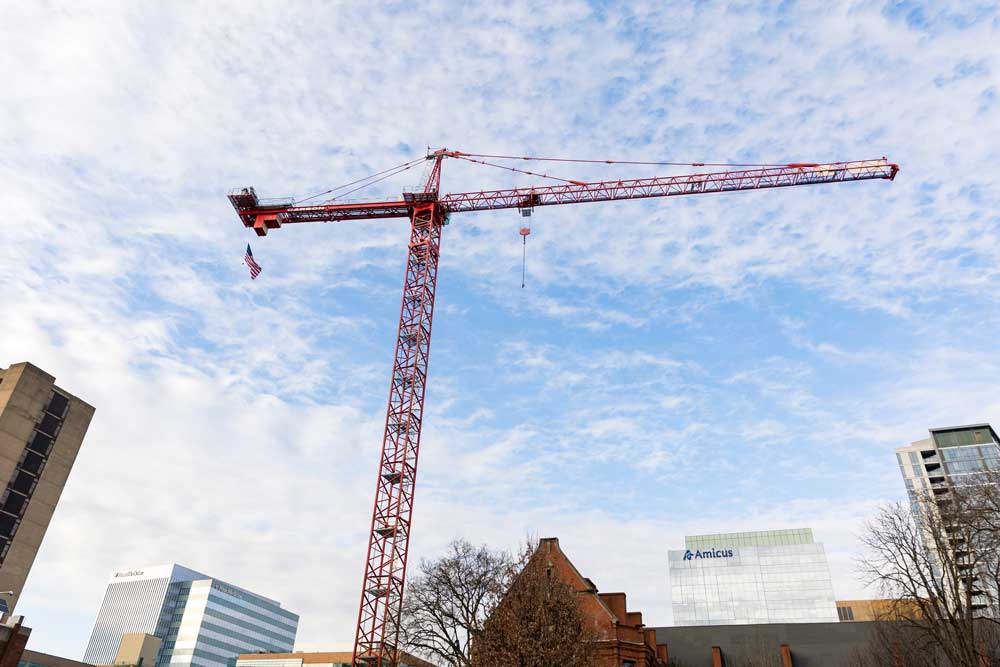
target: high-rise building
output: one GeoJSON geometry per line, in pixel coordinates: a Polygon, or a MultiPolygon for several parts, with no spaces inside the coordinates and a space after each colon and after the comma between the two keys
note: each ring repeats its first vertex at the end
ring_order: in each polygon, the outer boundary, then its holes
{"type": "Polygon", "coordinates": [[[54,384],[55,378],[29,363],[19,363],[0,369],[0,486],[3,490],[0,499],[0,591],[13,591],[13,595],[7,602],[11,613],[20,595],[94,413],[94,408],[54,384]]]}
{"type": "Polygon", "coordinates": [[[945,498],[954,487],[960,486],[967,480],[988,471],[1000,472],[1000,440],[991,425],[983,424],[930,429],[930,438],[916,441],[907,446],[896,449],[896,455],[910,501],[916,501],[931,496],[937,499],[945,498]]]}
{"type": "MultiPolygon", "coordinates": [[[[948,507],[955,508],[955,492],[963,487],[969,490],[996,482],[986,475],[1000,475],[1000,438],[988,423],[930,429],[930,437],[896,449],[896,455],[911,504],[918,516],[929,518],[933,516],[947,517],[937,512],[948,507]]],[[[973,556],[965,535],[944,524],[945,535],[937,532],[934,526],[942,527],[939,522],[931,521],[924,524],[923,539],[926,549],[940,558],[940,550],[946,544],[952,558],[942,561],[954,563],[961,573],[959,585],[963,590],[971,583],[971,610],[978,612],[996,614],[996,577],[990,566],[973,556]]],[[[936,573],[944,577],[947,570],[935,568],[936,573]]],[[[951,590],[946,581],[943,588],[951,590]]],[[[965,502],[973,499],[967,496],[965,502]]]]}
{"type": "Polygon", "coordinates": [[[668,551],[674,625],[722,625],[776,623],[837,622],[838,617],[830,572],[823,544],[814,542],[811,528],[691,536],[685,537],[685,549],[668,551]]]}
{"type": "Polygon", "coordinates": [[[94,665],[107,665],[113,662],[123,636],[128,633],[147,633],[163,640],[156,661],[156,667],[234,667],[239,654],[260,652],[287,653],[293,649],[299,616],[284,609],[278,602],[175,564],[169,564],[113,572],[84,657],[84,662],[94,665]]]}

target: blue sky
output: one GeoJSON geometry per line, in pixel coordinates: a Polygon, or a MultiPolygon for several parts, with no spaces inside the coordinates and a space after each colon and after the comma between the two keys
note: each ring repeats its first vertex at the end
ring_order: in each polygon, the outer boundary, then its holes
{"type": "MultiPolygon", "coordinates": [[[[1000,11],[996,3],[586,3],[566,0],[535,6],[450,3],[316,6],[299,3],[39,5],[8,7],[0,27],[6,93],[0,111],[2,365],[30,359],[98,411],[18,608],[35,630],[29,648],[80,658],[112,568],[175,561],[268,595],[301,615],[299,649],[347,648],[352,635],[405,257],[406,221],[292,226],[257,241],[237,222],[224,193],[251,184],[264,196],[307,195],[419,156],[427,145],[473,152],[638,160],[766,162],[891,158],[903,168],[894,184],[883,181],[684,199],[555,207],[535,211],[525,290],[520,288],[519,216],[505,211],[455,216],[443,244],[412,557],[434,557],[454,537],[512,548],[527,535],[559,536],[566,551],[603,591],[624,590],[651,625],[671,622],[665,553],[690,533],[809,526],[827,546],[839,597],[866,596],[853,566],[860,526],[876,504],[902,495],[891,449],[925,436],[927,427],[1000,420],[998,332],[1000,11]],[[265,273],[251,284],[240,258],[249,239],[265,273]]],[[[528,178],[449,160],[441,186],[447,192],[531,184],[528,178]]],[[[560,177],[595,179],[651,175],[655,170],[605,166],[551,168],[560,177]]],[[[389,196],[417,183],[414,170],[369,194],[389,196]]]]}

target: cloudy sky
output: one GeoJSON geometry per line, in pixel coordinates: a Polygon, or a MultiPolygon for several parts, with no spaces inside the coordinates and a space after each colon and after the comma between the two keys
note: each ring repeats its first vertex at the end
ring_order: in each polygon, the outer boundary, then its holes
{"type": "MultiPolygon", "coordinates": [[[[405,257],[406,220],[291,226],[259,241],[239,224],[225,196],[231,187],[252,185],[264,196],[305,196],[419,156],[430,146],[474,152],[624,160],[751,162],[828,161],[887,156],[902,166],[895,180],[713,196],[538,209],[527,249],[527,288],[521,289],[520,218],[512,211],[456,215],[444,236],[412,557],[434,557],[455,537],[511,548],[527,535],[560,537],[564,550],[604,591],[623,590],[651,625],[671,622],[666,552],[692,533],[809,526],[827,546],[838,597],[866,596],[855,572],[856,535],[873,506],[903,492],[892,451],[939,425],[999,421],[1000,185],[1000,10],[995,2],[683,3],[553,1],[542,3],[98,3],[3,3],[0,36],[4,92],[0,101],[0,365],[30,360],[98,410],[18,607],[34,630],[29,648],[81,658],[111,569],[175,561],[274,598],[301,615],[298,649],[348,648],[353,632],[405,257]],[[265,272],[253,283],[240,259],[248,239],[265,272]]],[[[453,161],[444,164],[444,192],[530,184],[531,178],[453,161]]],[[[551,173],[580,180],[651,175],[649,168],[560,166],[551,173]]],[[[420,180],[414,169],[363,194],[391,196],[420,180]]]]}

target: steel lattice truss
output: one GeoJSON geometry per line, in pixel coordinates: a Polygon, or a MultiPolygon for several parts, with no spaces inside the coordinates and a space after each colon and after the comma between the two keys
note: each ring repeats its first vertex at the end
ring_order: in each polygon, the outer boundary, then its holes
{"type": "Polygon", "coordinates": [[[468,154],[441,149],[427,156],[432,170],[421,191],[404,194],[399,201],[297,205],[292,201],[260,201],[252,187],[232,191],[229,198],[243,224],[262,237],[285,224],[391,218],[410,218],[411,227],[401,309],[358,620],[353,663],[375,667],[395,665],[400,626],[428,366],[441,233],[450,213],[519,208],[524,214],[539,206],[728,192],[877,179],[894,180],[899,168],[885,159],[821,164],[793,164],[740,170],[642,179],[609,181],[438,195],[442,159],[449,157],[460,158],[468,154]]]}
{"type": "Polygon", "coordinates": [[[398,636],[409,541],[428,365],[442,222],[440,209],[432,203],[416,206],[412,220],[406,273],[384,435],[356,638],[355,658],[373,657],[377,665],[391,655],[398,636]]]}

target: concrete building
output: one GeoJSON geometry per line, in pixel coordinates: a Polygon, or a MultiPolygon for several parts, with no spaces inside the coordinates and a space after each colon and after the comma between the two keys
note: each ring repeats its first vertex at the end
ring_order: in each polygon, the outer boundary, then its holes
{"type": "MultiPolygon", "coordinates": [[[[786,667],[854,667],[860,654],[871,656],[873,634],[876,624],[871,622],[838,623],[804,623],[752,625],[667,627],[655,628],[656,642],[665,645],[671,662],[688,667],[723,667],[727,665],[770,665],[786,667]]],[[[892,656],[885,656],[885,661],[876,664],[892,664],[892,656]]]]}
{"type": "MultiPolygon", "coordinates": [[[[353,667],[352,662],[353,654],[350,650],[345,652],[302,652],[279,654],[247,654],[239,656],[235,667],[353,667]]],[[[404,652],[398,663],[398,667],[437,667],[433,664],[404,652]]]]}
{"type": "Polygon", "coordinates": [[[14,610],[94,413],[94,408],[56,385],[55,378],[29,363],[19,363],[0,369],[0,486],[3,490],[0,499],[0,591],[14,591],[8,602],[10,613],[14,610]]]}
{"type": "Polygon", "coordinates": [[[668,551],[674,625],[681,626],[824,622],[838,622],[838,617],[830,572],[823,544],[814,542],[811,528],[778,530],[691,536],[685,538],[685,549],[668,551]]]}
{"type": "Polygon", "coordinates": [[[127,633],[146,633],[162,640],[155,667],[234,667],[239,654],[259,652],[284,653],[293,650],[299,616],[282,608],[279,602],[175,564],[168,564],[113,572],[84,657],[84,662],[95,665],[112,664],[127,633]]]}

